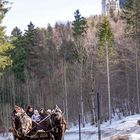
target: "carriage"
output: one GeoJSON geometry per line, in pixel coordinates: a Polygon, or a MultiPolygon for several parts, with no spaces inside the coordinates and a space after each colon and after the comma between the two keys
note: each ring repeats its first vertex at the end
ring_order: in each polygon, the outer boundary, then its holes
{"type": "Polygon", "coordinates": [[[13,134],[14,140],[55,140],[55,139],[52,133],[43,131],[37,131],[35,134],[31,135],[24,136],[20,136],[17,132],[13,131],[13,134]]]}
{"type": "Polygon", "coordinates": [[[12,131],[14,139],[15,140],[62,140],[64,139],[64,135],[66,128],[66,122],[62,112],[58,109],[57,110],[58,106],[54,109],[53,108],[53,112],[47,116],[42,120],[41,121],[36,123],[37,122],[32,122],[31,118],[27,115],[25,111],[20,107],[19,108],[19,112],[17,113],[13,112],[11,116],[12,120],[12,131]]]}

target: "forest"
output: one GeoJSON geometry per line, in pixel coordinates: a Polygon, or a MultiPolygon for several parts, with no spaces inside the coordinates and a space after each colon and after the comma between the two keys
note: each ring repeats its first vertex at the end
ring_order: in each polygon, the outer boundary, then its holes
{"type": "Polygon", "coordinates": [[[0,2],[0,126],[10,127],[11,123],[10,119],[10,115],[16,105],[20,106],[26,109],[28,105],[32,105],[34,109],[38,109],[42,107],[51,109],[57,104],[63,111],[69,126],[78,124],[78,115],[81,114],[83,127],[87,123],[95,124],[97,120],[97,108],[96,93],[100,93],[101,107],[101,122],[111,120],[116,114],[120,117],[140,113],[140,64],[140,5],[139,0],[127,0],[123,9],[116,15],[111,10],[109,16],[102,15],[96,16],[84,17],[81,15],[79,10],[74,11],[74,21],[70,21],[66,23],[56,22],[53,28],[50,24],[45,28],[39,28],[35,26],[35,23],[29,22],[27,28],[24,32],[17,26],[12,30],[10,37],[5,34],[5,29],[1,24],[6,13],[11,11],[7,7],[8,1],[2,0],[0,2]]]}

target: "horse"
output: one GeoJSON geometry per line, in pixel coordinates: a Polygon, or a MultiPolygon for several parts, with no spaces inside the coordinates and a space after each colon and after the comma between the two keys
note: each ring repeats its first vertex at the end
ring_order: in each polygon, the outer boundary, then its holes
{"type": "Polygon", "coordinates": [[[67,127],[67,124],[65,119],[63,113],[60,108],[56,105],[54,110],[52,111],[51,118],[51,124],[53,129],[52,134],[54,135],[55,139],[56,140],[63,140],[64,139],[64,135],[67,127]]]}
{"type": "Polygon", "coordinates": [[[30,140],[30,136],[31,137],[39,131],[37,130],[42,130],[48,135],[47,138],[49,138],[51,140],[63,140],[65,131],[66,131],[66,123],[65,119],[61,110],[57,105],[54,110],[43,119],[39,122],[32,122],[31,118],[27,115],[25,111],[20,107],[18,107],[18,111],[14,111],[13,115],[12,113],[12,117],[14,132],[15,140],[18,138],[18,140],[30,140]]]}
{"type": "Polygon", "coordinates": [[[32,128],[32,120],[20,106],[19,109],[19,110],[16,114],[16,115],[19,119],[21,124],[21,131],[23,136],[25,136],[29,133],[32,128]]]}
{"type": "Polygon", "coordinates": [[[67,127],[67,124],[65,119],[63,113],[60,108],[56,105],[54,109],[52,111],[48,110],[45,112],[47,112],[47,116],[38,123],[36,124],[32,124],[35,125],[35,128],[40,128],[47,132],[48,132],[48,133],[53,135],[55,140],[62,140],[64,139],[64,135],[67,127]]]}
{"type": "MultiPolygon", "coordinates": [[[[14,138],[14,140],[20,139],[17,137],[21,137],[22,133],[21,127],[21,123],[19,117],[16,116],[16,111],[14,110],[11,114],[12,126],[11,130],[13,134],[14,138]]],[[[22,140],[22,139],[21,138],[21,140],[22,140]]]]}
{"type": "Polygon", "coordinates": [[[39,122],[36,122],[32,121],[32,120],[21,107],[18,107],[18,111],[15,111],[15,109],[11,115],[12,120],[12,124],[14,139],[17,140],[17,139],[20,140],[26,140],[35,139],[32,137],[37,137],[39,138],[42,133],[43,132],[44,132],[46,136],[44,136],[44,139],[49,138],[49,140],[53,140],[54,138],[53,134],[51,132],[52,127],[51,127],[50,123],[49,119],[50,121],[50,116],[46,116],[44,119],[39,122]],[[41,130],[41,132],[38,131],[41,130]]]}
{"type": "Polygon", "coordinates": [[[26,137],[32,128],[32,121],[31,119],[21,107],[18,107],[18,111],[17,112],[17,108],[13,111],[11,115],[12,123],[12,128],[14,129],[12,129],[14,137],[15,140],[17,139],[20,140],[25,140],[29,138],[26,138],[26,137]]]}

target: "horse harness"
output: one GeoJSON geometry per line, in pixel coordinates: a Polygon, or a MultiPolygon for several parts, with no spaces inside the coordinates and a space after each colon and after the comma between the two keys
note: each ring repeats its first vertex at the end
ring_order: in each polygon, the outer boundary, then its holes
{"type": "MultiPolygon", "coordinates": [[[[36,135],[37,133],[37,131],[34,135],[30,135],[29,133],[37,126],[38,126],[43,122],[49,120],[50,127],[47,131],[47,129],[49,127],[43,126],[40,127],[43,128],[43,131],[44,129],[46,133],[50,133],[49,132],[56,136],[58,136],[63,133],[63,128],[65,125],[64,121],[63,120],[63,114],[61,114],[62,116],[61,115],[59,124],[56,124],[52,115],[54,115],[52,114],[50,115],[49,115],[40,121],[41,122],[36,123],[36,126],[35,126],[25,135],[23,136],[26,137],[32,137],[36,135]]],[[[21,134],[23,127],[22,129],[22,125],[20,125],[20,128],[19,126],[18,131],[15,126],[14,126],[13,130],[14,128],[13,132],[14,131],[18,137],[22,137],[22,134],[21,134]]],[[[20,119],[20,118],[16,116],[14,118],[14,124],[15,122],[16,117],[19,119],[20,119]]],[[[24,117],[25,113],[24,113],[20,116],[23,117],[24,117]]]]}

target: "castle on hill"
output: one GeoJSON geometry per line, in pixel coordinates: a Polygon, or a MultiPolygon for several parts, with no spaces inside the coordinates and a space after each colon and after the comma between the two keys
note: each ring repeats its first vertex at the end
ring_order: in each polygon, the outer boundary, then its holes
{"type": "Polygon", "coordinates": [[[108,15],[111,13],[109,12],[119,13],[120,9],[124,6],[125,0],[102,0],[102,14],[108,15]]]}

